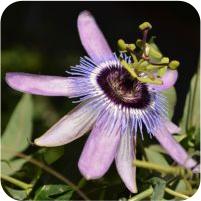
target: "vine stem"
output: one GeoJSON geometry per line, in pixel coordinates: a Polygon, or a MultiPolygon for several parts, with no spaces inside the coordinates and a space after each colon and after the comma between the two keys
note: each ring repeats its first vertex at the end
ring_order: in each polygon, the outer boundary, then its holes
{"type": "Polygon", "coordinates": [[[151,196],[153,192],[153,188],[151,187],[149,188],[148,189],[144,191],[129,199],[127,200],[130,201],[139,201],[147,197],[151,196]]]}
{"type": "MultiPolygon", "coordinates": [[[[151,186],[149,189],[148,187],[148,189],[144,191],[129,199],[127,200],[130,201],[139,201],[147,197],[150,197],[152,194],[154,190],[151,186]]],[[[171,189],[167,187],[165,188],[165,192],[175,197],[178,197],[184,199],[188,199],[189,197],[189,196],[182,194],[171,189]]]]}
{"type": "Polygon", "coordinates": [[[32,188],[34,186],[32,184],[28,184],[19,180],[14,178],[7,175],[1,174],[1,178],[4,180],[9,182],[25,190],[32,188]]]}
{"type": "MultiPolygon", "coordinates": [[[[148,162],[146,161],[134,160],[133,163],[133,165],[139,167],[147,169],[149,169],[164,173],[176,175],[184,176],[184,172],[185,173],[183,169],[178,166],[176,167],[171,167],[170,165],[170,167],[159,165],[155,163],[148,162]]],[[[189,173],[190,175],[190,172],[189,173]]]]}
{"type": "Polygon", "coordinates": [[[68,185],[80,195],[80,197],[81,197],[85,200],[90,200],[75,184],[58,172],[56,171],[52,168],[46,165],[42,162],[30,157],[31,156],[28,156],[20,152],[16,152],[13,150],[9,148],[5,147],[2,146],[3,149],[10,152],[15,153],[15,156],[22,158],[23,158],[27,161],[39,167],[47,172],[52,175],[59,179],[68,185]]]}
{"type": "Polygon", "coordinates": [[[188,199],[189,197],[189,196],[182,194],[178,192],[174,191],[171,189],[167,187],[165,188],[165,192],[166,192],[171,195],[184,199],[188,199]]]}
{"type": "Polygon", "coordinates": [[[193,110],[198,108],[195,108],[195,103],[194,105],[195,101],[196,97],[195,97],[197,89],[198,90],[199,90],[198,86],[199,87],[198,83],[199,79],[199,68],[200,70],[199,66],[196,71],[195,85],[193,89],[192,100],[192,104],[188,106],[191,107],[190,110],[190,120],[189,118],[190,122],[190,125],[193,126],[194,126],[192,120],[193,122],[193,118],[192,117],[194,113],[193,114],[194,111],[193,110]]]}

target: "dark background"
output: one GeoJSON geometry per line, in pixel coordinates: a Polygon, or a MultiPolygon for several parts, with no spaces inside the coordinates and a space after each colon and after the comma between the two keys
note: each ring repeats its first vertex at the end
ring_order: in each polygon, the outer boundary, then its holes
{"type": "MultiPolygon", "coordinates": [[[[92,12],[113,50],[116,51],[116,43],[119,38],[123,38],[129,42],[134,41],[141,36],[138,29],[138,25],[144,21],[149,21],[153,26],[151,34],[157,36],[156,42],[163,53],[173,59],[178,59],[181,63],[179,70],[179,78],[176,84],[176,88],[178,97],[176,109],[173,121],[178,122],[182,115],[186,94],[188,90],[190,79],[195,72],[198,65],[200,42],[200,20],[197,11],[190,5],[183,2],[171,2],[18,2],[11,5],[4,11],[1,21],[2,63],[2,130],[4,130],[6,124],[17,102],[22,94],[11,89],[5,84],[4,79],[5,72],[10,71],[22,71],[31,73],[57,75],[65,75],[65,71],[69,66],[77,64],[80,56],[84,56],[86,54],[81,45],[77,31],[76,22],[79,12],[86,9],[92,12]]],[[[45,113],[36,115],[34,127],[34,136],[39,135],[51,125],[74,106],[70,101],[65,98],[57,98],[41,99],[49,102],[56,114],[55,120],[51,115],[49,120],[45,113]]],[[[85,138],[83,138],[78,142],[73,142],[70,146],[66,146],[66,150],[68,159],[68,168],[64,159],[58,162],[62,173],[75,180],[80,177],[76,163],[79,157],[85,138]]],[[[121,196],[126,196],[125,192],[129,193],[122,184],[123,192],[119,192],[121,196]]],[[[113,170],[115,177],[117,173],[113,170]]]]}

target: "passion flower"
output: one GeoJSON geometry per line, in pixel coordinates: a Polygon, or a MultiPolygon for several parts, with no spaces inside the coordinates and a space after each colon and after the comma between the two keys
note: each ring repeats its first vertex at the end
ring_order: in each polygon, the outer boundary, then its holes
{"type": "Polygon", "coordinates": [[[93,17],[88,11],[83,11],[78,18],[78,30],[82,44],[89,56],[80,59],[80,64],[71,68],[69,72],[70,76],[66,77],[38,75],[23,73],[6,73],[6,80],[9,86],[16,90],[33,94],[51,96],[66,96],[70,98],[79,97],[81,102],[78,106],[65,116],[43,135],[34,141],[36,145],[50,147],[66,144],[80,137],[90,130],[92,130],[85,145],[78,163],[79,168],[81,172],[86,179],[97,179],[103,176],[107,172],[114,159],[119,174],[128,189],[132,192],[137,192],[136,181],[136,168],[131,164],[135,158],[135,148],[138,130],[143,137],[143,127],[145,127],[148,133],[156,138],[173,159],[179,164],[187,168],[192,168],[196,165],[196,161],[189,157],[186,151],[174,139],[171,134],[179,132],[179,128],[167,119],[166,108],[167,103],[160,91],[171,87],[175,84],[178,74],[176,70],[167,70],[161,78],[163,84],[157,85],[140,81],[142,78],[136,79],[125,69],[120,60],[111,50],[108,44],[93,17]]]}

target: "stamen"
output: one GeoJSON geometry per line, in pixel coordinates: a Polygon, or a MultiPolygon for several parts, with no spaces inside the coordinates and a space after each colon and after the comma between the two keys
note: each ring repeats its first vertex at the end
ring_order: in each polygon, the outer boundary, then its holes
{"type": "Polygon", "coordinates": [[[142,32],[143,36],[143,38],[136,41],[136,45],[133,43],[126,43],[123,39],[119,39],[117,43],[120,51],[120,55],[119,59],[122,65],[128,72],[133,78],[143,83],[147,83],[151,84],[162,85],[163,83],[161,79],[161,78],[166,72],[169,67],[172,70],[176,70],[179,65],[179,61],[175,60],[170,61],[168,57],[163,57],[162,53],[159,50],[159,49],[154,42],[152,37],[148,43],[147,41],[148,33],[152,26],[149,22],[143,22],[139,27],[139,28],[142,32]],[[136,46],[140,48],[138,50],[137,52],[136,46]],[[126,58],[132,58],[132,60],[128,59],[126,58]]]}

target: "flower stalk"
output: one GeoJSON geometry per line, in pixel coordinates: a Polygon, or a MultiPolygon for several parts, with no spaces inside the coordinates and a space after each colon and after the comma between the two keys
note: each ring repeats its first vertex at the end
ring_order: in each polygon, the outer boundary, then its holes
{"type": "Polygon", "coordinates": [[[149,189],[148,187],[148,189],[144,191],[129,199],[127,200],[130,201],[139,201],[143,199],[152,195],[153,191],[153,189],[151,185],[149,189]]]}
{"type": "Polygon", "coordinates": [[[29,190],[28,189],[30,190],[33,186],[32,184],[28,184],[19,180],[14,178],[7,175],[1,174],[1,178],[4,180],[9,182],[15,185],[16,186],[17,186],[25,190],[29,190]]]}
{"type": "MultiPolygon", "coordinates": [[[[129,199],[127,200],[130,201],[139,201],[143,199],[151,196],[154,190],[152,186],[151,186],[146,190],[129,199]]],[[[187,199],[190,197],[188,196],[173,190],[167,187],[164,188],[165,192],[175,197],[177,197],[183,199],[187,199]]]]}
{"type": "Polygon", "coordinates": [[[139,167],[143,168],[157,171],[163,173],[169,174],[176,175],[184,177],[184,176],[191,177],[193,173],[192,172],[191,170],[186,170],[182,167],[178,166],[172,167],[170,167],[159,165],[158,164],[145,161],[135,160],[134,162],[133,160],[133,165],[139,167]]]}
{"type": "Polygon", "coordinates": [[[183,199],[187,199],[190,197],[188,196],[183,194],[176,191],[174,191],[171,189],[167,187],[165,188],[165,192],[173,196],[178,197],[183,199]]]}

